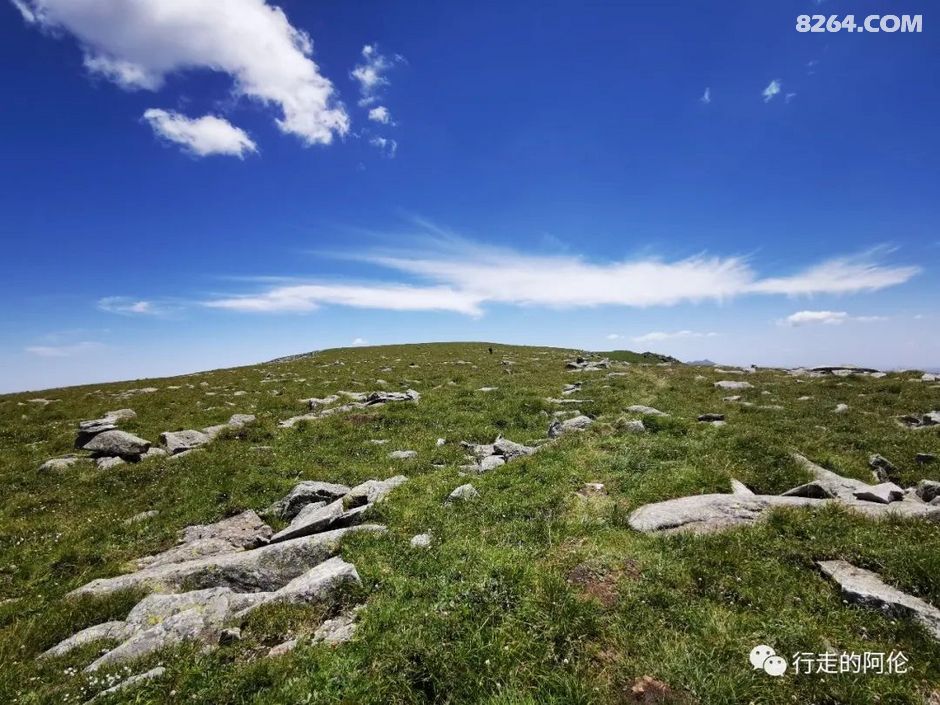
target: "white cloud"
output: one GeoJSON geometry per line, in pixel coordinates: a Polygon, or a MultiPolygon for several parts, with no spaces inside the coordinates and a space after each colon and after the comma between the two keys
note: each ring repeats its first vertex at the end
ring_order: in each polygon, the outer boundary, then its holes
{"type": "Polygon", "coordinates": [[[36,22],[37,20],[36,16],[23,0],[10,0],[14,6],[21,14],[23,18],[27,23],[32,24],[36,22]]]}
{"type": "Polygon", "coordinates": [[[762,95],[765,103],[770,101],[781,92],[782,82],[775,79],[770,82],[767,87],[763,90],[762,95]]]}
{"type": "Polygon", "coordinates": [[[710,87],[706,87],[703,94],[699,100],[704,104],[711,104],[711,98],[710,87]]]}
{"type": "Polygon", "coordinates": [[[844,294],[878,290],[901,284],[916,276],[922,270],[915,266],[885,266],[873,261],[875,251],[860,256],[835,258],[813,266],[800,273],[787,277],[768,278],[754,283],[752,289],[755,293],[797,295],[806,295],[826,293],[844,294]]]}
{"type": "Polygon", "coordinates": [[[369,143],[379,149],[383,155],[389,158],[394,158],[397,152],[397,143],[394,139],[377,136],[370,138],[369,143]]]}
{"type": "Polygon", "coordinates": [[[306,144],[329,144],[336,135],[345,135],[349,129],[349,118],[343,106],[336,101],[333,86],[312,60],[313,42],[307,34],[291,25],[283,11],[260,0],[120,0],[16,0],[25,20],[47,29],[66,30],[75,36],[84,50],[86,69],[128,89],[161,89],[168,75],[187,70],[200,69],[226,73],[232,78],[234,93],[280,109],[276,123],[283,132],[297,136],[306,144]]]}
{"type": "Polygon", "coordinates": [[[356,308],[382,309],[404,311],[450,311],[475,316],[481,313],[477,299],[471,294],[444,287],[419,287],[390,284],[351,285],[308,284],[302,285],[276,287],[259,295],[244,295],[212,300],[205,303],[207,307],[249,312],[302,312],[314,310],[325,304],[348,306],[356,308]]]}
{"type": "Polygon", "coordinates": [[[368,115],[369,120],[383,124],[389,124],[391,120],[390,112],[386,106],[378,106],[369,110],[368,115]]]}
{"type": "Polygon", "coordinates": [[[224,119],[213,115],[192,118],[173,112],[153,108],[147,110],[143,116],[157,135],[182,146],[189,153],[200,157],[212,155],[228,155],[243,158],[246,153],[252,153],[257,151],[256,145],[247,134],[224,119]]]}
{"type": "Polygon", "coordinates": [[[162,311],[153,302],[144,300],[137,300],[129,297],[113,296],[99,299],[97,303],[97,308],[102,311],[119,314],[128,315],[156,315],[162,311]]]}
{"type": "Polygon", "coordinates": [[[420,286],[365,283],[356,285],[311,283],[294,286],[278,286],[263,293],[222,298],[207,302],[208,306],[241,310],[268,311],[308,311],[323,303],[392,310],[447,310],[479,316],[484,304],[551,307],[561,309],[611,305],[633,307],[670,306],[688,302],[723,301],[747,294],[783,295],[840,294],[877,290],[906,282],[920,271],[917,267],[893,267],[873,262],[871,253],[863,257],[833,259],[788,276],[760,278],[744,258],[699,256],[671,262],[650,258],[598,263],[567,255],[544,256],[530,255],[506,249],[476,246],[453,237],[449,240],[426,242],[419,251],[349,257],[422,279],[420,286]]]}
{"type": "Polygon", "coordinates": [[[615,333],[611,333],[606,336],[607,339],[612,341],[620,339],[621,339],[625,336],[615,333]]]}
{"type": "Polygon", "coordinates": [[[653,342],[659,342],[669,340],[697,338],[710,337],[714,337],[719,334],[712,332],[702,333],[689,330],[681,330],[674,332],[666,332],[656,331],[652,332],[632,338],[633,341],[642,343],[653,342]]]}
{"type": "Polygon", "coordinates": [[[91,341],[83,341],[76,344],[52,346],[47,345],[41,346],[30,346],[25,348],[25,351],[37,356],[47,358],[59,358],[70,357],[99,350],[105,347],[103,343],[91,341]]]}
{"type": "Polygon", "coordinates": [[[361,346],[366,345],[368,341],[365,339],[361,337],[357,337],[352,341],[351,345],[354,346],[361,346]]]}
{"type": "Polygon", "coordinates": [[[362,63],[356,65],[351,72],[351,76],[359,83],[361,97],[359,101],[359,106],[368,106],[375,102],[378,98],[382,88],[389,83],[387,75],[396,63],[403,61],[402,57],[396,54],[391,60],[379,52],[376,45],[365,45],[361,51],[362,57],[362,63]]]}
{"type": "Polygon", "coordinates": [[[883,316],[850,316],[847,312],[841,311],[815,310],[805,310],[793,313],[778,323],[782,325],[795,326],[819,324],[826,325],[840,325],[847,322],[874,322],[886,320],[883,316]]]}
{"type": "Polygon", "coordinates": [[[793,92],[788,92],[790,93],[786,93],[784,98],[785,102],[785,103],[789,104],[792,100],[792,99],[796,97],[797,93],[793,92]]]}

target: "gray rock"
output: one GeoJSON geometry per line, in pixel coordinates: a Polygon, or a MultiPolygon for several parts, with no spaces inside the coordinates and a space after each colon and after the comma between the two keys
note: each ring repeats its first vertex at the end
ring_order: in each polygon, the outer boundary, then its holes
{"type": "Polygon", "coordinates": [[[222,629],[219,640],[220,645],[232,644],[240,641],[242,637],[242,633],[240,627],[230,627],[222,629]]]}
{"type": "Polygon", "coordinates": [[[826,484],[819,481],[812,481],[786,491],[781,495],[787,497],[804,497],[820,499],[829,499],[835,497],[826,484]]]}
{"type": "Polygon", "coordinates": [[[349,492],[344,498],[344,503],[347,508],[353,508],[367,504],[373,504],[383,500],[394,489],[407,481],[407,476],[398,475],[384,480],[368,480],[353,488],[349,492]]]}
{"type": "Polygon", "coordinates": [[[295,486],[289,494],[273,505],[269,510],[284,519],[292,519],[305,505],[316,502],[331,502],[349,493],[350,488],[344,485],[317,481],[303,481],[295,486]]]}
{"type": "Polygon", "coordinates": [[[880,454],[874,454],[870,456],[869,465],[872,470],[874,475],[878,482],[886,482],[897,478],[899,473],[897,468],[880,454]]]}
{"type": "Polygon", "coordinates": [[[871,490],[872,486],[850,478],[844,478],[811,462],[802,456],[793,455],[816,479],[812,482],[790,491],[781,496],[730,494],[711,494],[677,498],[643,506],[634,511],[627,520],[634,529],[646,532],[664,532],[681,531],[706,532],[719,530],[734,526],[751,524],[762,519],[771,510],[777,507],[819,507],[831,502],[873,518],[882,518],[890,516],[915,517],[940,522],[940,508],[912,501],[899,501],[887,504],[859,499],[855,495],[856,491],[871,490]]]}
{"type": "Polygon", "coordinates": [[[319,503],[308,504],[298,513],[289,526],[271,537],[271,543],[279,542],[326,531],[350,526],[361,523],[366,512],[371,508],[371,504],[362,505],[349,510],[344,509],[343,499],[339,499],[327,505],[319,503]]]}
{"type": "Polygon", "coordinates": [[[41,654],[36,658],[43,659],[62,656],[86,644],[101,640],[112,640],[123,641],[131,635],[133,628],[124,621],[111,621],[86,628],[67,638],[41,654]]]}
{"type": "Polygon", "coordinates": [[[705,533],[729,528],[735,526],[752,524],[763,519],[768,511],[777,507],[810,507],[820,505],[824,500],[802,497],[782,497],[765,495],[715,494],[706,494],[668,500],[642,506],[630,514],[628,521],[633,529],[647,533],[685,531],[696,533],[705,533]]]}
{"type": "Polygon", "coordinates": [[[131,676],[121,681],[115,685],[100,692],[85,703],[85,705],[90,705],[100,699],[119,692],[124,691],[148,681],[162,677],[166,671],[165,667],[157,666],[145,672],[131,676]]]}
{"type": "Polygon", "coordinates": [[[507,460],[503,457],[498,455],[492,455],[482,458],[479,462],[478,470],[481,474],[487,472],[505,464],[507,460]]]}
{"type": "Polygon", "coordinates": [[[294,638],[273,647],[269,650],[267,655],[269,658],[273,658],[283,656],[295,650],[298,644],[298,639],[294,638]]]}
{"type": "Polygon", "coordinates": [[[599,482],[585,482],[578,494],[585,497],[596,496],[602,496],[607,494],[606,488],[604,484],[599,482]]]}
{"type": "Polygon", "coordinates": [[[184,642],[198,642],[213,646],[218,643],[222,625],[227,615],[227,602],[220,600],[199,607],[190,609],[171,615],[162,622],[136,632],[129,638],[118,646],[103,655],[86,667],[85,672],[93,672],[103,667],[112,666],[141,658],[164,648],[184,642]]]}
{"type": "Polygon", "coordinates": [[[731,482],[732,494],[737,495],[750,496],[755,494],[745,485],[741,482],[733,478],[732,477],[731,482]]]}
{"type": "Polygon", "coordinates": [[[620,420],[617,424],[618,430],[628,433],[635,434],[640,434],[645,433],[647,429],[641,420],[620,420]]]}
{"type": "Polygon", "coordinates": [[[81,447],[99,455],[133,457],[139,456],[147,451],[150,447],[151,443],[127,432],[118,430],[108,430],[96,435],[81,447]]]}
{"type": "Polygon", "coordinates": [[[69,598],[85,595],[109,595],[121,590],[138,588],[153,592],[164,592],[178,590],[185,586],[190,588],[229,587],[239,592],[268,591],[275,590],[313,566],[318,564],[335,554],[343,537],[353,531],[385,531],[383,526],[365,524],[336,530],[273,544],[249,551],[242,551],[150,568],[110,578],[97,579],[69,593],[69,598]]]}
{"type": "Polygon", "coordinates": [[[537,449],[533,447],[526,446],[500,437],[493,443],[494,453],[503,457],[507,462],[517,458],[531,455],[535,453],[537,449]]]}
{"type": "Polygon", "coordinates": [[[556,438],[573,431],[583,431],[594,421],[589,416],[582,415],[566,420],[556,420],[551,423],[548,430],[548,436],[551,438],[556,438]]]}
{"type": "Polygon", "coordinates": [[[189,543],[200,540],[209,539],[221,540],[231,545],[233,549],[244,548],[253,548],[267,543],[274,531],[252,510],[247,510],[239,514],[211,524],[188,526],[180,532],[179,539],[184,543],[189,543]]]}
{"type": "Polygon", "coordinates": [[[413,450],[397,450],[389,453],[387,457],[393,460],[404,460],[413,459],[417,457],[418,453],[413,450]]]}
{"type": "Polygon", "coordinates": [[[240,429],[256,421],[256,416],[249,414],[233,414],[229,419],[226,425],[230,428],[235,429],[240,429]]]}
{"type": "Polygon", "coordinates": [[[714,386],[719,389],[726,390],[741,390],[753,388],[751,383],[744,381],[721,380],[714,383],[714,386]]]}
{"type": "Polygon", "coordinates": [[[709,422],[707,423],[721,422],[725,420],[725,415],[717,413],[706,413],[698,416],[697,419],[700,422],[709,422]]]}
{"type": "Polygon", "coordinates": [[[478,460],[496,454],[496,449],[494,444],[475,444],[464,442],[460,444],[465,448],[478,460]]]}
{"type": "Polygon", "coordinates": [[[915,492],[917,496],[926,502],[930,502],[940,496],[940,482],[931,480],[922,480],[918,482],[915,492]]]}
{"type": "Polygon", "coordinates": [[[933,454],[927,453],[917,453],[915,457],[915,461],[919,464],[930,464],[936,462],[937,456],[933,454]]]}
{"type": "Polygon", "coordinates": [[[426,533],[414,535],[410,541],[410,546],[414,548],[429,548],[432,540],[431,534],[426,533]]]}
{"type": "Polygon", "coordinates": [[[845,413],[849,410],[849,406],[844,403],[839,403],[832,412],[839,414],[845,413]]]}
{"type": "Polygon", "coordinates": [[[898,423],[908,428],[917,429],[927,428],[935,425],[940,424],[940,411],[934,411],[921,415],[905,415],[897,418],[898,423]]]}
{"type": "Polygon", "coordinates": [[[328,645],[333,646],[349,641],[354,635],[356,628],[355,618],[357,610],[353,609],[335,618],[326,620],[320,625],[314,633],[313,638],[313,643],[324,643],[328,645]]]}
{"type": "Polygon", "coordinates": [[[155,555],[139,558],[135,563],[136,569],[152,568],[165,565],[184,562],[234,552],[242,549],[234,547],[224,540],[213,538],[206,538],[197,540],[179,545],[155,555]]]}
{"type": "Polygon", "coordinates": [[[66,457],[55,458],[45,461],[38,469],[42,472],[59,471],[66,470],[78,462],[80,458],[73,456],[64,456],[66,457]]]}
{"type": "Polygon", "coordinates": [[[450,504],[475,500],[479,497],[479,492],[470,484],[465,484],[458,487],[450,493],[445,503],[450,504]]]}
{"type": "Polygon", "coordinates": [[[147,510],[134,515],[124,520],[124,524],[129,525],[142,522],[155,517],[160,514],[158,510],[147,510]]]}
{"type": "Polygon", "coordinates": [[[172,455],[203,446],[210,442],[210,436],[204,432],[190,429],[181,431],[171,432],[164,432],[160,434],[160,441],[165,446],[167,451],[172,455]]]}
{"type": "Polygon", "coordinates": [[[662,411],[652,407],[643,405],[632,405],[626,408],[628,412],[651,416],[659,416],[664,417],[670,415],[662,411]]]}
{"type": "Polygon", "coordinates": [[[144,453],[140,457],[140,461],[152,459],[158,457],[164,457],[168,454],[164,449],[155,447],[151,447],[144,453]]]}
{"type": "Polygon", "coordinates": [[[843,560],[819,561],[818,563],[823,573],[839,585],[844,598],[850,601],[864,606],[882,610],[892,616],[908,617],[913,619],[922,625],[934,639],[940,640],[940,610],[921,599],[903,592],[883,582],[879,576],[873,572],[858,568],[843,560]]]}
{"type": "Polygon", "coordinates": [[[353,565],[336,556],[315,566],[269,595],[265,599],[250,606],[233,616],[237,620],[241,620],[253,611],[263,605],[276,604],[313,604],[331,601],[340,587],[347,585],[361,585],[360,577],[353,565]]]}
{"type": "Polygon", "coordinates": [[[111,469],[118,466],[126,464],[125,460],[119,456],[104,456],[96,459],[96,465],[98,469],[104,470],[111,469]]]}
{"type": "Polygon", "coordinates": [[[886,482],[873,486],[869,488],[855,491],[854,495],[857,499],[861,500],[886,504],[893,502],[900,501],[904,495],[904,490],[896,484],[890,482],[886,482]]]}
{"type": "Polygon", "coordinates": [[[120,409],[106,412],[104,418],[116,424],[121,422],[135,419],[137,415],[135,411],[129,408],[120,409]]]}

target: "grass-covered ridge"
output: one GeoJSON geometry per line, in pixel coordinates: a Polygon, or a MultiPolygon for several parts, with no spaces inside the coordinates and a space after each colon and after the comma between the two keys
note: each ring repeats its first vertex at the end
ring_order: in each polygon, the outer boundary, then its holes
{"type": "Polygon", "coordinates": [[[138,595],[71,602],[63,594],[95,578],[116,575],[132,559],[169,548],[182,527],[216,520],[246,508],[264,509],[302,478],[348,483],[403,473],[411,478],[382,504],[378,518],[387,534],[351,536],[342,551],[362,577],[360,625],[354,640],[340,647],[308,646],[275,660],[264,654],[288,635],[310,634],[324,616],[316,607],[289,607],[259,611],[244,628],[242,640],[205,654],[186,647],[146,660],[133,673],[162,662],[167,676],[107,701],[145,703],[483,703],[500,704],[632,703],[631,684],[646,674],[670,685],[676,703],[923,703],[940,685],[940,646],[914,624],[843,603],[835,587],[818,574],[814,560],[841,558],[879,573],[891,584],[940,606],[940,526],[920,521],[875,522],[837,510],[775,513],[765,524],[708,536],[648,536],[627,527],[628,512],[647,502],[701,492],[727,492],[732,476],[759,492],[778,493],[807,479],[789,455],[794,449],[845,475],[869,481],[868,457],[879,452],[900,467],[903,485],[940,477],[940,465],[915,464],[915,453],[940,454],[939,429],[912,431],[895,424],[895,415],[940,409],[940,389],[910,373],[865,377],[801,379],[773,370],[746,375],[755,388],[737,393],[753,407],[724,402],[713,381],[733,378],[709,368],[639,363],[616,368],[622,375],[564,370],[574,351],[468,343],[331,350],[295,360],[165,379],[0,396],[0,703],[81,703],[103,687],[80,672],[99,647],[91,645],[63,659],[36,662],[34,656],[83,627],[124,615],[138,595]],[[220,424],[235,412],[257,414],[258,424],[225,434],[204,450],[176,461],[158,459],[103,471],[88,462],[57,473],[38,473],[41,462],[72,450],[76,423],[123,406],[138,413],[121,427],[155,442],[162,431],[220,424]],[[788,657],[795,651],[903,651],[911,660],[908,675],[787,675],[777,680],[750,668],[747,652],[762,642],[788,657]],[[563,385],[582,380],[580,411],[598,418],[594,426],[481,476],[462,477],[463,441],[492,442],[497,433],[526,444],[543,439],[563,385]],[[279,429],[277,421],[306,411],[299,399],[380,389],[420,391],[421,402],[396,404],[279,429]],[[614,423],[631,403],[651,405],[672,415],[648,420],[651,434],[620,433],[614,423]],[[448,492],[469,480],[481,492],[479,501],[445,509],[448,492]],[[583,499],[575,495],[585,482],[603,482],[608,495],[583,499]],[[703,412],[724,412],[729,423],[721,428],[695,422],[703,412]],[[412,549],[408,539],[425,531],[435,537],[429,550],[412,549]],[[416,461],[387,460],[394,449],[416,449],[416,461]],[[153,508],[156,518],[129,526],[124,519],[153,508]],[[122,392],[145,387],[158,391],[119,398],[122,392]],[[849,404],[847,413],[832,413],[837,403],[849,404]]]}

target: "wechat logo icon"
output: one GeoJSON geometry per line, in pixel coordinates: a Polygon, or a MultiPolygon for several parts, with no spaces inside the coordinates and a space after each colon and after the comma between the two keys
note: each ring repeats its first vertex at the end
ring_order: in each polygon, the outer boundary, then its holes
{"type": "Polygon", "coordinates": [[[775,677],[780,677],[786,672],[788,665],[786,659],[777,655],[772,647],[765,645],[759,645],[750,650],[749,659],[753,669],[762,669],[769,675],[775,677]]]}

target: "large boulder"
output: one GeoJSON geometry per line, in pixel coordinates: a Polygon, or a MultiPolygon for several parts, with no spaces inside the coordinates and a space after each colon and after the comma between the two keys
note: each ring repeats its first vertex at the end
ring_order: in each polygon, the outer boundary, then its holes
{"type": "Polygon", "coordinates": [[[132,434],[119,430],[107,430],[96,435],[81,447],[86,450],[90,451],[97,455],[110,456],[117,456],[135,458],[146,452],[150,447],[151,443],[132,434]]]}
{"type": "Polygon", "coordinates": [[[200,447],[209,443],[211,439],[210,435],[200,431],[190,429],[173,432],[164,432],[160,434],[160,440],[170,454],[173,455],[200,447]]]}

